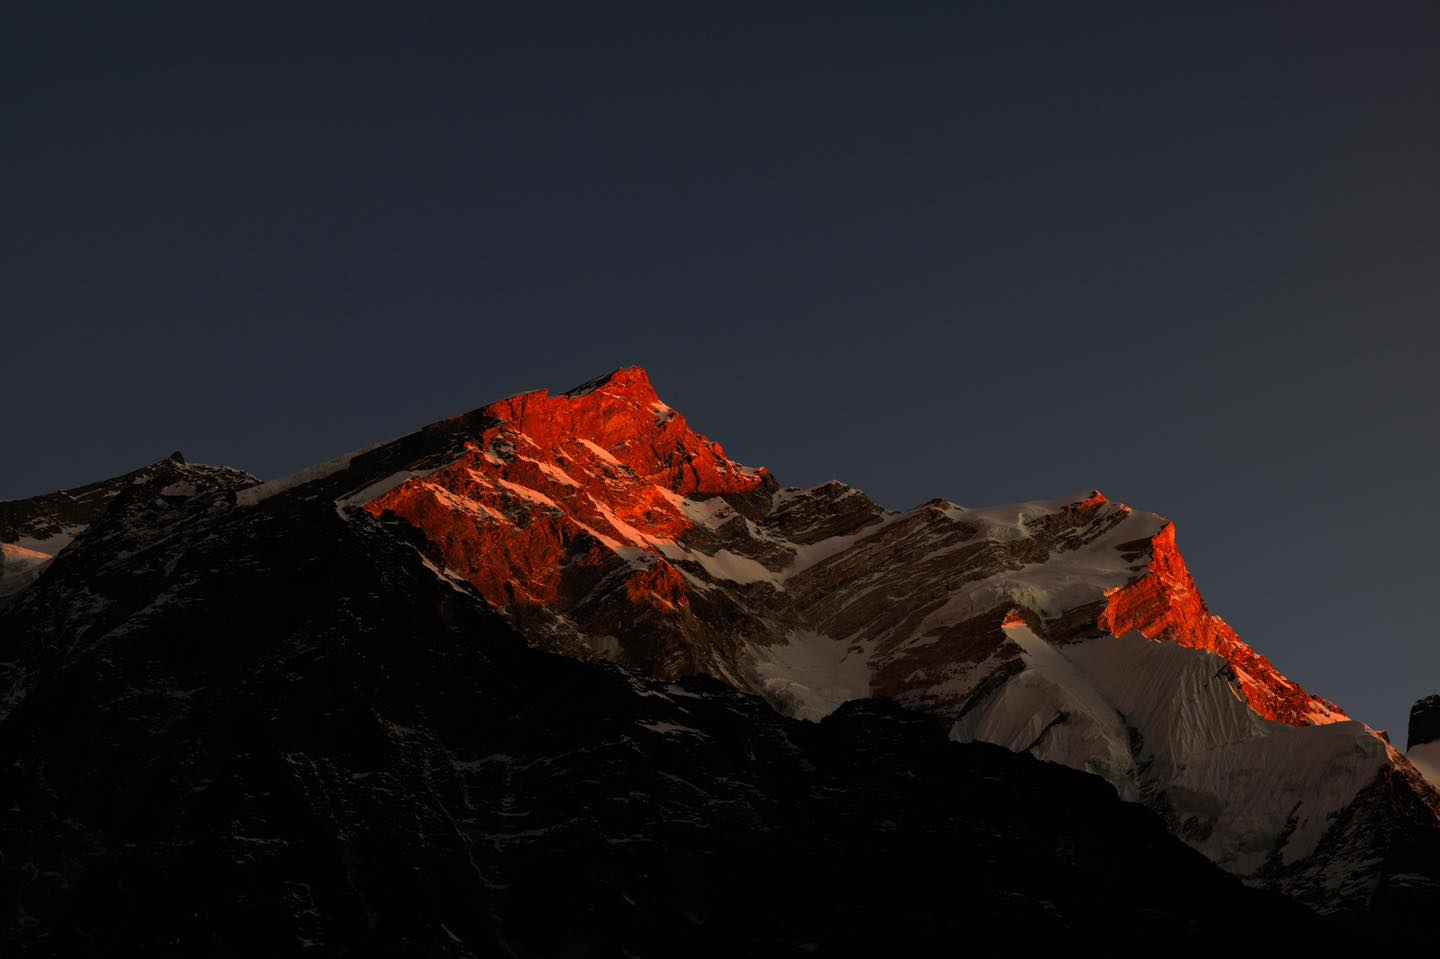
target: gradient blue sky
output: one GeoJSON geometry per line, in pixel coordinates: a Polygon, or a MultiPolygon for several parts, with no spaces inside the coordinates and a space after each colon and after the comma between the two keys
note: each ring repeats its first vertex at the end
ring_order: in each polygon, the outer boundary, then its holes
{"type": "Polygon", "coordinates": [[[567,387],[620,364],[644,364],[666,399],[738,458],[802,485],[839,477],[895,508],[942,496],[974,506],[1090,489],[1176,519],[1182,546],[1211,605],[1288,674],[1401,740],[1410,700],[1440,689],[1436,613],[1436,305],[1440,297],[1440,8],[1433,4],[995,4],[531,5],[502,15],[479,4],[17,4],[0,9],[0,358],[0,497],[21,497],[114,474],[179,450],[270,477],[528,387],[567,387]]]}

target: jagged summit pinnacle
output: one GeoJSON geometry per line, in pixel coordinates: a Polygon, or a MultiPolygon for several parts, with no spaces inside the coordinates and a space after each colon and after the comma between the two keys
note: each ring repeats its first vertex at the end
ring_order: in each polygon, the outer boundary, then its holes
{"type": "Polygon", "coordinates": [[[585,382],[564,392],[562,396],[577,398],[588,394],[607,386],[628,391],[655,392],[646,370],[638,365],[632,365],[615,369],[585,382]]]}

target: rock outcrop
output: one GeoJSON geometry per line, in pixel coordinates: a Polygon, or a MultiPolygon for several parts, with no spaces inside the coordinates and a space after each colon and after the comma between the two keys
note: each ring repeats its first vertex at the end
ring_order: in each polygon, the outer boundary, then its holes
{"type": "Polygon", "coordinates": [[[1295,726],[1327,724],[1349,719],[1335,704],[1312,695],[1280,674],[1269,661],[1245,644],[1221,618],[1210,613],[1178,549],[1174,523],[1169,523],[1145,545],[1150,557],[1147,575],[1111,594],[1098,624],[1112,635],[1120,636],[1136,630],[1148,638],[1170,638],[1184,646],[1215,652],[1227,662],[1250,708],[1261,717],[1295,726]]]}
{"type": "Polygon", "coordinates": [[[1440,789],[1440,693],[1422,698],[1413,704],[1409,719],[1407,741],[1407,756],[1421,774],[1433,785],[1440,789]]]}
{"type": "Polygon", "coordinates": [[[1412,706],[1409,719],[1407,738],[1407,750],[1419,746],[1440,742],[1440,694],[1434,694],[1416,701],[1412,706]]]}

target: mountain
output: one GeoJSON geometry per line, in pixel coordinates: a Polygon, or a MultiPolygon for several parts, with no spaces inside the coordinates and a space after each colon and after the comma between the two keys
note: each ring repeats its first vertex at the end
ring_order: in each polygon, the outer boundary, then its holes
{"type": "MultiPolygon", "coordinates": [[[[798,902],[829,881],[867,884],[899,809],[917,809],[915,859],[898,858],[886,895],[918,903],[920,929],[949,929],[936,895],[977,882],[986,902],[1052,903],[1056,938],[1100,943],[1099,917],[1125,924],[1153,908],[1205,939],[1215,927],[1143,898],[1081,920],[1073,903],[1024,884],[1054,867],[1032,847],[996,880],[999,857],[976,853],[980,833],[992,828],[1002,844],[1056,815],[1098,815],[1072,792],[1091,782],[1251,886],[1288,895],[1366,935],[1427,935],[1428,910],[1440,903],[1440,795],[1386,739],[1286,678],[1206,607],[1178,549],[1174,524],[1090,492],[1057,500],[971,510],[939,499],[896,513],[837,481],[801,490],[733,461],[658,397],[644,371],[632,367],[561,394],[526,393],[269,483],[171,460],[123,492],[0,613],[8,715],[0,723],[0,758],[54,755],[57,732],[11,719],[84,703],[73,726],[169,731],[176,722],[202,741],[219,720],[169,692],[201,690],[209,708],[320,730],[300,748],[267,744],[265,756],[301,754],[291,778],[329,829],[360,836],[383,805],[348,751],[423,745],[425,773],[464,762],[416,823],[482,819],[487,803],[543,804],[554,818],[519,842],[484,834],[500,850],[481,858],[465,829],[460,842],[471,861],[510,870],[576,806],[510,791],[517,773],[580,763],[585,827],[604,837],[628,812],[591,806],[595,781],[622,796],[625,777],[588,769],[588,750],[555,735],[538,744],[493,738],[493,725],[432,726],[470,701],[446,693],[450,651],[418,682],[402,651],[411,633],[452,651],[472,641],[476,656],[507,659],[466,679],[480,695],[540,730],[560,722],[576,737],[614,711],[648,715],[656,737],[625,738],[628,760],[661,776],[667,812],[634,827],[638,844],[671,813],[706,835],[665,842],[643,866],[566,846],[548,861],[598,855],[611,877],[661,869],[667,855],[725,858],[813,821],[846,864],[809,860],[798,902]],[[1093,775],[1047,781],[1057,792],[1041,805],[987,805],[942,766],[1004,755],[1012,765],[977,773],[1026,789],[1065,766],[1093,775]],[[915,884],[939,861],[918,851],[933,842],[966,862],[938,886],[915,884]],[[870,735],[865,769],[834,773],[810,752],[848,754],[870,735]],[[794,820],[775,811],[801,795],[831,797],[794,820]],[[790,759],[749,768],[764,740],[790,759]],[[731,832],[703,827],[719,807],[737,816],[731,832]],[[951,758],[923,768],[908,765],[915,748],[951,758]],[[858,810],[869,794],[890,796],[867,821],[858,810]],[[351,729],[360,716],[386,717],[380,733],[351,729]],[[692,695],[723,706],[696,718],[692,695]],[[977,831],[949,835],[958,814],[977,831]]],[[[51,855],[73,867],[45,894],[68,910],[88,868],[83,854],[122,843],[102,825],[51,855]]],[[[176,772],[152,752],[163,744],[137,733],[106,759],[176,772]]],[[[409,796],[415,783],[396,770],[374,784],[383,796],[409,796]]],[[[1160,858],[1182,872],[1191,853],[1172,839],[1160,858]]],[[[777,927],[726,915],[746,935],[773,936],[777,927]]],[[[1110,873],[1089,867],[1066,874],[1118,889],[1110,873]]],[[[508,899],[490,914],[500,930],[522,906],[508,899]]],[[[397,839],[382,854],[418,869],[397,839]]],[[[674,899],[630,907],[673,916],[674,899]]],[[[611,929],[600,940],[656,951],[611,929]]],[[[1230,934],[1248,926],[1254,908],[1240,904],[1230,934]]],[[[1105,826],[1095,843],[1122,842],[1105,826]]],[[[324,942],[355,942],[332,928],[324,942]]],[[[799,840],[786,854],[814,856],[799,840]]]]}
{"type": "Polygon", "coordinates": [[[1420,699],[1413,704],[1409,720],[1407,740],[1407,757],[1432,785],[1440,787],[1440,693],[1420,699]]]}
{"type": "Polygon", "coordinates": [[[1249,889],[1170,836],[1155,815],[1119,799],[1103,780],[982,743],[954,743],[936,718],[877,698],[848,703],[817,723],[783,716],[760,698],[699,674],[678,681],[536,649],[476,588],[442,567],[442,551],[407,522],[344,503],[340,491],[468,450],[493,420],[475,413],[308,474],[308,482],[257,485],[242,473],[168,460],[119,488],[99,514],[0,615],[0,889],[5,897],[0,948],[5,955],[847,956],[1024,955],[1058,948],[1116,955],[1212,955],[1242,935],[1255,948],[1316,950],[1371,942],[1275,894],[1249,889]]]}
{"type": "Polygon", "coordinates": [[[764,696],[788,715],[817,720],[851,698],[882,697],[940,718],[956,740],[982,739],[1103,776],[1126,798],[1148,804],[1182,838],[1232,872],[1328,911],[1367,912],[1377,898],[1412,895],[1411,879],[1392,884],[1388,856],[1412,845],[1411,829],[1434,830],[1440,799],[1400,752],[1338,707],[1292,683],[1207,608],[1179,551],[1174,523],[1109,501],[1097,492],[1051,501],[970,510],[939,499],[905,512],[891,512],[839,482],[808,489],[784,488],[766,471],[735,464],[658,397],[643,369],[623,369],[564,394],[527,393],[490,405],[459,453],[372,478],[344,501],[415,526],[437,550],[441,569],[475,587],[536,644],[572,654],[607,659],[668,679],[703,673],[764,696]]]}
{"type": "MultiPolygon", "coordinates": [[[[178,451],[166,460],[111,479],[24,500],[0,502],[0,604],[35,580],[57,553],[107,511],[114,498],[129,487],[146,484],[171,462],[184,462],[178,451]]],[[[234,474],[237,480],[255,482],[248,474],[223,468],[203,467],[234,474]]],[[[173,488],[158,495],[174,495],[185,491],[173,488]]]]}

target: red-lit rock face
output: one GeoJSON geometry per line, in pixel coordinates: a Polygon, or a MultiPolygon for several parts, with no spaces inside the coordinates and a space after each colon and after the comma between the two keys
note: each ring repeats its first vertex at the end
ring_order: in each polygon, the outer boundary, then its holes
{"type": "MultiPolygon", "coordinates": [[[[962,621],[925,625],[966,584],[1069,554],[1127,520],[1130,511],[1098,493],[1028,522],[1023,539],[984,537],[940,501],[895,519],[863,549],[795,572],[784,585],[748,582],[790,568],[804,544],[880,525],[883,511],[855,492],[830,483],[797,498],[771,497],[755,524],[736,517],[716,525],[699,525],[686,510],[776,487],[764,471],[741,468],[659,399],[643,370],[626,368],[567,394],[526,393],[494,403],[482,413],[492,421],[457,460],[427,476],[411,479],[365,505],[375,516],[391,511],[421,530],[440,552],[447,571],[468,581],[504,610],[531,608],[561,615],[591,641],[630,644],[623,661],[678,674],[694,668],[735,680],[742,664],[710,657],[704,646],[784,643],[792,622],[805,622],[831,636],[871,636],[872,691],[946,713],[962,710],[973,693],[969,681],[946,681],[1002,657],[1014,668],[1016,654],[985,605],[962,621]],[[751,572],[741,576],[691,561],[743,555],[751,572]]],[[[1290,682],[1208,610],[1175,544],[1174,526],[1167,524],[1148,540],[1124,545],[1140,558],[1133,578],[1104,593],[1097,626],[1118,636],[1134,631],[1217,653],[1230,661],[1248,703],[1263,717],[1299,726],[1347,719],[1341,710],[1290,682]]],[[[1037,627],[1058,638],[1083,626],[1084,602],[1070,610],[1026,613],[1037,627]]]]}
{"type": "Polygon", "coordinates": [[[500,429],[526,438],[539,450],[565,455],[574,450],[577,442],[599,447],[605,454],[634,471],[640,479],[679,494],[744,493],[761,485],[763,471],[748,473],[725,457],[723,447],[690,430],[683,416],[660,401],[643,369],[633,368],[617,371],[598,383],[556,397],[543,390],[519,395],[494,404],[486,410],[505,424],[500,429]]]}
{"type": "Polygon", "coordinates": [[[560,609],[579,601],[609,575],[626,577],[625,594],[633,604],[673,614],[689,606],[685,579],[656,547],[672,543],[694,525],[682,509],[682,494],[746,493],[765,482],[764,470],[748,471],[727,459],[721,447],[690,430],[682,416],[661,402],[641,369],[628,369],[575,393],[552,396],[543,390],[501,400],[484,411],[496,421],[456,461],[426,477],[413,478],[365,505],[373,515],[392,512],[420,529],[441,552],[447,570],[467,580],[497,606],[543,605],[560,609]]]}
{"type": "Polygon", "coordinates": [[[1185,646],[1216,652],[1230,662],[1250,707],[1266,718],[1296,726],[1346,721],[1348,717],[1335,704],[1314,696],[1279,673],[1268,660],[1246,645],[1229,625],[1209,611],[1177,547],[1174,524],[1168,524],[1151,540],[1149,572],[1137,581],[1110,594],[1098,623],[1105,631],[1119,636],[1137,630],[1150,639],[1167,638],[1185,646]]]}

